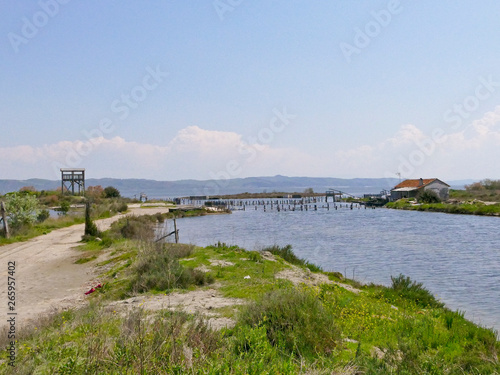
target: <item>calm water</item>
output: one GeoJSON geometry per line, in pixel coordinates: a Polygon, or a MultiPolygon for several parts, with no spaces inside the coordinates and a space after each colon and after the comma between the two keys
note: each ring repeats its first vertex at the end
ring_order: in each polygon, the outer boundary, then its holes
{"type": "Polygon", "coordinates": [[[219,241],[240,246],[250,250],[276,244],[281,245],[292,244],[296,254],[328,270],[338,271],[365,283],[373,282],[386,285],[390,285],[390,276],[402,273],[422,283],[450,308],[465,311],[468,318],[480,324],[500,330],[500,218],[380,209],[348,209],[308,211],[264,212],[260,206],[258,210],[235,211],[229,215],[219,215],[179,219],[180,241],[201,245],[213,244],[219,241]]]}

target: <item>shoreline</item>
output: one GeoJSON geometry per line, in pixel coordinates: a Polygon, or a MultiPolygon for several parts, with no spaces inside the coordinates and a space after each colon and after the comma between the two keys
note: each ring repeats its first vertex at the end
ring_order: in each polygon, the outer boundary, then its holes
{"type": "Polygon", "coordinates": [[[412,211],[429,212],[438,212],[450,214],[498,217],[500,216],[500,203],[488,204],[490,205],[482,204],[452,204],[440,203],[428,204],[412,205],[406,202],[389,202],[384,207],[388,209],[392,209],[412,211]]]}
{"type": "MultiPolygon", "coordinates": [[[[435,298],[423,285],[401,275],[392,279],[392,286],[364,284],[345,278],[338,272],[323,272],[319,267],[295,256],[290,247],[271,246],[257,252],[221,243],[205,247],[167,243],[159,247],[134,238],[143,238],[141,232],[129,231],[134,237],[117,237],[122,232],[120,226],[108,229],[116,217],[102,221],[102,238],[81,243],[69,253],[72,265],[84,273],[93,270],[91,283],[77,287],[78,303],[58,313],[41,312],[34,331],[24,331],[17,347],[17,366],[43,367],[49,372],[66,365],[71,354],[75,359],[73,371],[80,373],[90,362],[104,374],[112,368],[129,368],[129,362],[116,361],[123,353],[119,342],[127,336],[126,347],[146,347],[152,359],[144,361],[137,352],[129,358],[134,367],[144,366],[152,371],[158,363],[175,366],[184,371],[214,369],[223,364],[251,372],[256,359],[253,354],[271,353],[261,371],[269,366],[285,373],[298,373],[303,370],[344,370],[349,367],[360,369],[370,363],[383,369],[386,365],[406,366],[408,362],[399,360],[399,356],[413,355],[420,360],[428,359],[447,368],[460,365],[467,358],[470,344],[482,359],[475,365],[487,370],[492,366],[489,360],[500,355],[500,342],[491,330],[465,319],[463,313],[452,311],[435,298]],[[174,325],[178,320],[179,324],[172,342],[179,342],[180,357],[171,357],[163,352],[170,346],[151,344],[145,338],[154,336],[157,331],[163,332],[163,325],[174,325]],[[111,346],[86,358],[97,337],[111,346]],[[197,356],[191,355],[189,350],[202,350],[210,344],[212,349],[197,356]],[[144,336],[135,336],[130,329],[137,325],[144,331],[144,336]],[[93,333],[82,335],[73,333],[87,329],[90,320],[93,333]],[[433,350],[419,344],[423,336],[433,350]],[[200,338],[196,345],[190,341],[191,333],[200,338]],[[96,290],[87,296],[82,293],[91,287],[96,290]],[[451,339],[456,343],[452,351],[447,345],[451,339]],[[290,347],[286,338],[290,334],[294,344],[290,347]],[[272,332],[280,332],[276,338],[278,345],[271,336],[272,332]],[[170,279],[170,275],[178,273],[179,278],[170,279]],[[318,354],[324,362],[318,366],[318,354]],[[490,345],[483,349],[482,340],[490,345]],[[222,329],[223,335],[212,333],[222,329]]],[[[138,217],[128,216],[126,226],[142,222],[138,217]]],[[[75,241],[82,226],[73,228],[75,241]]],[[[165,335],[160,340],[170,342],[170,336],[165,335]]],[[[152,213],[152,209],[141,209],[142,213],[152,213]]],[[[0,370],[7,364],[0,361],[0,370]]],[[[56,229],[51,236],[62,232],[56,229]]]]}

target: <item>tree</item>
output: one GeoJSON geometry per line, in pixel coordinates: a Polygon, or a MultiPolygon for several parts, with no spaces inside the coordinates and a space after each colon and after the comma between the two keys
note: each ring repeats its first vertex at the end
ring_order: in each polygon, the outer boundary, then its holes
{"type": "Polygon", "coordinates": [[[85,227],[84,234],[89,236],[93,236],[95,237],[99,235],[99,232],[96,225],[92,220],[90,216],[90,202],[86,202],[85,215],[85,227]]]}
{"type": "Polygon", "coordinates": [[[68,212],[70,208],[70,206],[69,202],[65,201],[64,201],[62,202],[61,202],[59,210],[62,214],[62,215],[66,215],[68,212]]]}
{"type": "Polygon", "coordinates": [[[49,210],[45,209],[42,209],[37,216],[37,222],[41,223],[48,219],[50,217],[50,213],[49,210]]]}
{"type": "Polygon", "coordinates": [[[314,191],[312,187],[308,188],[307,187],[304,191],[305,194],[313,194],[314,192],[314,191]]]}
{"type": "Polygon", "coordinates": [[[109,186],[104,189],[104,197],[107,198],[118,198],[120,197],[120,193],[119,190],[114,187],[110,186],[109,186]]]}
{"type": "Polygon", "coordinates": [[[468,191],[478,191],[485,190],[485,189],[484,185],[480,182],[476,182],[470,185],[465,185],[465,189],[468,191]]]}
{"type": "Polygon", "coordinates": [[[486,179],[480,182],[487,190],[496,190],[500,189],[500,180],[496,180],[486,179]]]}
{"type": "Polygon", "coordinates": [[[31,225],[36,221],[38,213],[38,202],[35,196],[31,195],[21,195],[18,193],[7,194],[5,201],[6,210],[9,217],[12,227],[17,228],[23,225],[31,225]]]}
{"type": "Polygon", "coordinates": [[[98,186],[91,186],[87,188],[85,194],[87,197],[88,198],[94,198],[92,199],[102,198],[104,195],[104,190],[101,185],[96,185],[98,186]]]}
{"type": "Polygon", "coordinates": [[[19,192],[23,193],[22,192],[36,193],[34,192],[36,192],[36,188],[33,186],[25,186],[21,188],[20,187],[19,192]]]}
{"type": "Polygon", "coordinates": [[[500,180],[497,180],[485,179],[479,182],[476,182],[470,185],[466,185],[465,187],[467,191],[474,191],[495,190],[500,190],[500,180]]]}

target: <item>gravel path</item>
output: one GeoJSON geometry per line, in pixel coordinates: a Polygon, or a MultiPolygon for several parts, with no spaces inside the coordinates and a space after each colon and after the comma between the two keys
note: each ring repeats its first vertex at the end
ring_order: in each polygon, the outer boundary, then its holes
{"type": "MultiPolygon", "coordinates": [[[[16,285],[15,295],[16,329],[19,330],[31,320],[52,311],[69,308],[84,303],[85,297],[84,292],[90,288],[95,282],[96,275],[92,265],[88,264],[75,264],[74,262],[81,257],[82,253],[73,248],[78,246],[84,231],[84,224],[78,224],[67,228],[59,229],[33,239],[0,247],[0,317],[1,321],[0,328],[6,326],[9,312],[7,288],[9,262],[15,262],[15,272],[14,276],[16,285]]],[[[168,212],[168,208],[163,207],[145,208],[129,205],[130,211],[126,215],[142,215],[168,212]]],[[[95,221],[100,230],[107,230],[112,223],[125,215],[121,214],[110,218],[95,221]]]]}

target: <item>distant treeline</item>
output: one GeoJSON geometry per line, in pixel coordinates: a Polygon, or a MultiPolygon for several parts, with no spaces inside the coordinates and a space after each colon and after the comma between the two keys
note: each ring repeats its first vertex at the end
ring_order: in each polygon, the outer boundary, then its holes
{"type": "Polygon", "coordinates": [[[490,190],[500,190],[500,180],[483,179],[482,181],[473,183],[474,184],[466,185],[465,187],[467,191],[471,191],[490,190]]]}

